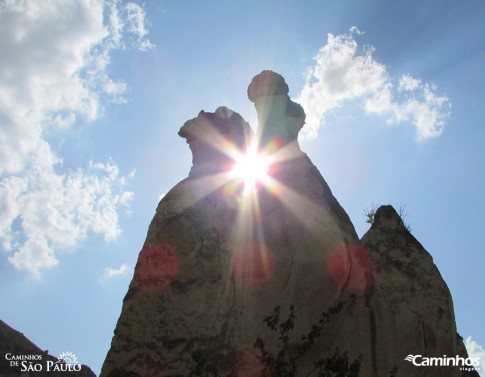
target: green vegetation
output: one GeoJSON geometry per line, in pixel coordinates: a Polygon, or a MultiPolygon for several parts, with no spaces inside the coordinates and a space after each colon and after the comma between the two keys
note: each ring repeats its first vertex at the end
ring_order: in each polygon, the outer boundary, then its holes
{"type": "MultiPolygon", "coordinates": [[[[377,209],[374,203],[370,209],[366,208],[363,213],[364,217],[366,218],[366,222],[370,224],[374,224],[375,216],[377,209]]],[[[398,214],[401,219],[406,230],[407,230],[411,233],[412,228],[410,224],[409,223],[405,221],[405,219],[408,215],[406,208],[406,205],[401,205],[398,210],[398,214]]]]}

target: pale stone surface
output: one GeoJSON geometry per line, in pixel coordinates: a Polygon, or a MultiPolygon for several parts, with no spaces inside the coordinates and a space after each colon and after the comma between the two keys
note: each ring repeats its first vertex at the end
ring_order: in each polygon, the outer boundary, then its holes
{"type": "Polygon", "coordinates": [[[477,371],[464,371],[455,366],[432,367],[416,366],[404,359],[409,355],[420,355],[424,357],[468,357],[461,337],[457,332],[451,294],[434,263],[431,256],[406,228],[402,220],[392,206],[382,206],[376,211],[372,227],[362,238],[361,255],[369,255],[372,265],[363,270],[368,273],[372,270],[374,278],[369,277],[369,281],[374,282],[364,294],[348,298],[341,312],[334,318],[317,344],[321,354],[329,356],[337,348],[341,351],[348,351],[350,361],[362,356],[360,376],[388,377],[393,369],[397,368],[396,377],[418,376],[445,377],[471,376],[478,377],[477,371]]]}
{"type": "Polygon", "coordinates": [[[319,172],[299,147],[296,137],[304,121],[304,111],[284,94],[272,94],[256,88],[253,80],[252,89],[258,93],[257,112],[267,114],[260,126],[263,131],[258,138],[260,150],[269,150],[279,158],[271,169],[272,188],[260,188],[257,196],[243,197],[237,182],[231,181],[226,168],[231,158],[213,146],[214,130],[228,138],[239,138],[232,145],[241,151],[245,149],[247,123],[227,109],[209,113],[201,112],[197,118],[186,123],[180,132],[192,148],[194,165],[188,178],[178,184],[161,200],[148,231],[148,235],[138,261],[107,358],[101,376],[133,375],[146,376],[186,376],[193,365],[192,354],[198,352],[216,362],[221,370],[230,371],[237,367],[240,355],[251,351],[257,336],[268,336],[267,347],[275,349],[276,341],[262,320],[279,304],[285,311],[294,304],[298,315],[295,334],[305,334],[323,311],[346,295],[345,288],[350,280],[357,292],[364,292],[367,282],[364,275],[349,280],[353,257],[348,245],[358,245],[358,238],[348,216],[336,200],[319,172]],[[327,258],[333,254],[337,255],[338,267],[331,275],[328,271],[327,258]],[[206,130],[212,134],[206,139],[206,130]]]}
{"type": "MultiPolygon", "coordinates": [[[[377,276],[375,287],[367,299],[367,305],[370,317],[372,344],[372,368],[376,376],[387,376],[386,371],[394,367],[399,369],[397,376],[455,376],[468,375],[456,367],[417,367],[403,360],[407,355],[421,355],[429,357],[456,356],[467,357],[462,338],[457,334],[452,298],[450,292],[433,261],[431,256],[406,228],[401,218],[391,206],[382,206],[376,211],[373,226],[362,238],[362,244],[370,253],[376,266],[377,276]]],[[[479,374],[469,373],[470,377],[479,374]]]]}
{"type": "Polygon", "coordinates": [[[258,150],[274,158],[264,185],[260,185],[255,194],[244,195],[243,184],[231,175],[235,156],[247,149],[252,137],[249,125],[236,113],[222,106],[213,113],[201,112],[198,117],[185,123],[179,133],[189,144],[193,154],[193,165],[188,178],[180,182],[160,201],[139,257],[107,357],[100,377],[133,376],[187,376],[195,364],[193,355],[201,355],[216,365],[223,376],[231,372],[233,376],[267,376],[267,370],[262,366],[253,346],[258,337],[264,339],[267,351],[277,353],[278,334],[269,330],[263,320],[277,305],[282,307],[282,319],[287,317],[290,306],[294,305],[296,314],[295,327],[291,333],[290,346],[293,350],[302,343],[301,339],[332,305],[346,303],[310,351],[298,360],[299,375],[309,375],[315,360],[332,356],[337,348],[348,353],[350,362],[362,356],[361,376],[388,376],[392,368],[398,367],[398,376],[456,376],[459,372],[420,370],[403,360],[409,354],[464,354],[463,342],[456,332],[451,297],[430,256],[403,226],[401,220],[392,208],[384,207],[376,213],[375,222],[361,244],[349,218],[314,165],[300,149],[296,138],[306,118],[303,109],[288,98],[288,87],[281,76],[271,71],[264,71],[254,78],[248,90],[248,96],[257,108],[259,124],[254,140],[258,143],[258,150]]]}

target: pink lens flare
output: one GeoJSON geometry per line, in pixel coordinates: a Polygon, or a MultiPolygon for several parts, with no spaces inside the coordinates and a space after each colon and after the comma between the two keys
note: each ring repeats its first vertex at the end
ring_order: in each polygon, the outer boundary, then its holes
{"type": "Polygon", "coordinates": [[[327,270],[330,276],[334,280],[335,284],[349,292],[353,293],[362,294],[368,291],[375,284],[376,272],[374,263],[368,251],[362,245],[357,245],[341,244],[333,250],[326,260],[327,270]]]}
{"type": "Polygon", "coordinates": [[[134,280],[135,284],[139,289],[152,292],[155,291],[160,291],[166,288],[179,273],[179,262],[171,245],[151,243],[144,244],[144,246],[139,256],[138,262],[135,269],[134,280]]]}

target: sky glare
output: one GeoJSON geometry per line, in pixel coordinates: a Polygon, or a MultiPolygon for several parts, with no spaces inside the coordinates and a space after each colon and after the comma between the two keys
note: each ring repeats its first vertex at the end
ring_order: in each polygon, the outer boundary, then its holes
{"type": "Polygon", "coordinates": [[[468,351],[482,358],[482,374],[485,370],[484,280],[485,254],[484,228],[485,104],[485,4],[482,0],[450,1],[296,1],[168,1],[74,0],[70,1],[0,0],[0,257],[0,318],[55,355],[69,351],[99,374],[149,224],[161,197],[188,174],[192,162],[189,148],[177,133],[182,124],[203,110],[212,112],[222,104],[241,114],[255,130],[257,123],[256,113],[245,92],[253,76],[268,68],[285,76],[292,99],[304,107],[307,121],[300,135],[301,148],[312,159],[353,222],[360,237],[369,229],[363,212],[384,203],[403,209],[413,234],[430,253],[453,295],[458,331],[465,338],[468,351]]]}

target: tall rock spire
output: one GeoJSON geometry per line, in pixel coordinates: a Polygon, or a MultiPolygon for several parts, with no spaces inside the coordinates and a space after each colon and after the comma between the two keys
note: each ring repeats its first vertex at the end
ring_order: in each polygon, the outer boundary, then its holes
{"type": "MultiPolygon", "coordinates": [[[[102,369],[101,377],[128,376],[187,376],[195,365],[194,357],[198,355],[207,358],[223,372],[244,376],[242,357],[252,352],[255,340],[269,332],[263,320],[277,305],[286,310],[293,305],[298,315],[295,331],[302,333],[319,320],[320,314],[348,294],[348,290],[358,294],[363,294],[371,283],[364,263],[353,255],[359,240],[349,218],[316,168],[298,146],[297,135],[304,123],[305,115],[303,109],[288,98],[288,87],[281,76],[270,71],[264,71],[254,78],[248,90],[249,97],[255,103],[259,123],[253,146],[249,145],[252,131],[240,115],[224,107],[218,108],[214,113],[200,112],[198,117],[185,123],[178,134],[188,141],[193,154],[193,165],[188,178],[180,182],[160,201],[138,259],[133,278],[125,298],[110,349],[102,369]],[[251,146],[266,159],[265,175],[256,179],[254,190],[247,192],[241,189],[245,178],[233,174],[233,168],[251,146]]],[[[274,336],[267,339],[267,348],[275,349],[278,339],[274,336]]],[[[296,338],[291,341],[296,344],[302,340],[296,338]]]]}
{"type": "Polygon", "coordinates": [[[360,242],[348,216],[317,169],[299,147],[297,136],[305,121],[304,109],[288,97],[288,87],[282,76],[271,71],[263,71],[253,79],[248,89],[248,97],[255,105],[258,115],[258,126],[255,136],[242,116],[222,106],[213,113],[203,111],[183,125],[179,133],[188,143],[193,155],[193,165],[188,176],[167,193],[159,203],[143,244],[100,377],[128,377],[195,376],[217,370],[220,376],[278,376],[277,368],[268,361],[271,355],[286,355],[296,376],[314,376],[318,368],[345,366],[365,376],[387,377],[397,367],[397,376],[461,376],[469,373],[456,368],[432,369],[416,366],[404,359],[410,355],[467,357],[462,342],[456,331],[451,296],[430,256],[406,229],[392,207],[383,207],[376,212],[373,226],[360,242]]]}

